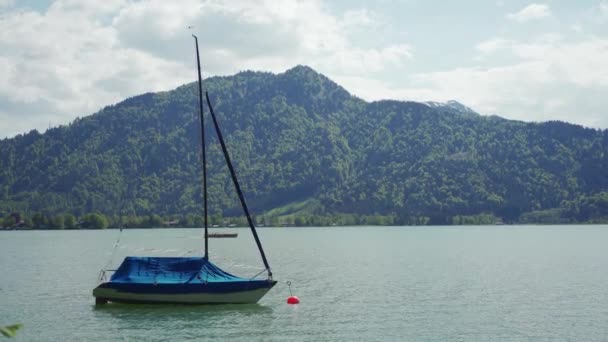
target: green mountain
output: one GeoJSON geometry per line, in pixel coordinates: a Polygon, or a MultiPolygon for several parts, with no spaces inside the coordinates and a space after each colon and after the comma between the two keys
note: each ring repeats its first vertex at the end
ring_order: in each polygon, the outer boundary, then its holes
{"type": "MultiPolygon", "coordinates": [[[[299,66],[279,74],[246,71],[229,77],[212,77],[203,82],[213,102],[246,197],[256,215],[300,213],[315,215],[342,213],[393,216],[396,223],[429,223],[452,223],[454,218],[487,213],[509,222],[546,214],[555,209],[566,222],[608,216],[608,132],[560,122],[527,123],[479,115],[457,102],[425,103],[390,101],[366,102],[351,95],[341,87],[308,67],[299,66]]],[[[79,215],[93,211],[115,215],[184,214],[201,212],[201,177],[197,87],[193,82],[168,92],[143,94],[104,108],[99,112],[41,134],[35,131],[0,141],[0,215],[14,212],[55,214],[69,212],[79,215]]],[[[227,216],[240,214],[238,203],[210,121],[206,130],[208,139],[210,212],[227,216]]]]}

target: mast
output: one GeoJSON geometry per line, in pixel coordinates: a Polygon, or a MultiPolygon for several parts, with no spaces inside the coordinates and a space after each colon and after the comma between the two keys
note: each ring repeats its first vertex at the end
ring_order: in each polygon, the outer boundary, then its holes
{"type": "Polygon", "coordinates": [[[201,139],[202,151],[201,155],[203,167],[203,191],[204,213],[204,249],[205,253],[204,257],[208,260],[208,206],[207,183],[207,177],[206,152],[205,136],[204,121],[203,109],[202,86],[202,81],[200,59],[199,55],[198,40],[197,36],[192,35],[195,40],[198,74],[199,107],[200,116],[201,134],[201,139]]]}
{"type": "Polygon", "coordinates": [[[262,259],[268,273],[269,278],[272,279],[272,272],[267,260],[260,240],[258,236],[242,192],[226,146],[215,114],[209,98],[207,90],[205,93],[206,100],[221,147],[236,190],[244,212],[258,248],[260,252],[262,259]]]}

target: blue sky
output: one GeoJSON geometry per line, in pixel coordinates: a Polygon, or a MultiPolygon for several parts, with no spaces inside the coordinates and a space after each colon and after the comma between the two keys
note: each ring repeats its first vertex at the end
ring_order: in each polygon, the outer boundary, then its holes
{"type": "Polygon", "coordinates": [[[424,1],[420,0],[338,1],[309,0],[301,1],[184,0],[175,2],[160,0],[127,1],[123,0],[90,1],[82,0],[32,1],[0,0],[0,111],[0,138],[35,129],[42,130],[95,112],[104,106],[147,91],[169,90],[195,80],[192,43],[187,26],[193,25],[201,40],[205,75],[229,75],[245,69],[280,72],[299,64],[308,65],[331,78],[356,95],[370,101],[386,98],[421,101],[439,101],[456,100],[483,114],[497,114],[507,118],[528,121],[562,120],[596,128],[608,128],[608,16],[608,0],[568,1],[424,1]]]}

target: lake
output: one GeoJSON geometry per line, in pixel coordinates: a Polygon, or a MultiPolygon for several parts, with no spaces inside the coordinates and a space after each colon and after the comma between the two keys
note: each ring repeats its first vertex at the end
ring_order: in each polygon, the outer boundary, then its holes
{"type": "MultiPolygon", "coordinates": [[[[256,305],[170,306],[110,304],[96,308],[91,292],[96,285],[100,269],[108,264],[115,268],[125,255],[196,255],[202,249],[201,229],[179,229],[124,230],[120,236],[120,246],[111,253],[120,231],[0,231],[0,325],[24,323],[14,341],[182,341],[187,340],[264,341],[608,341],[608,225],[576,226],[556,226],[283,228],[258,229],[278,284],[256,305]],[[284,281],[291,281],[293,293],[301,298],[301,304],[294,306],[285,303],[290,293],[284,281]]],[[[263,267],[249,229],[232,229],[240,234],[237,239],[210,239],[210,258],[219,266],[240,275],[254,275],[263,267]]]]}

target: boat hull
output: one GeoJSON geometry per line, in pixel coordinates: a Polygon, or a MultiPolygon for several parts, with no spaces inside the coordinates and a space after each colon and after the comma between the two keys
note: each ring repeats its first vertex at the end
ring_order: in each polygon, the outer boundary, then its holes
{"type": "Polygon", "coordinates": [[[251,284],[237,284],[241,286],[234,286],[228,291],[219,291],[215,288],[206,284],[193,284],[186,287],[180,284],[140,284],[135,287],[127,287],[111,282],[103,283],[93,290],[93,295],[96,299],[96,303],[101,304],[106,302],[131,303],[170,304],[250,304],[257,303],[276,283],[276,281],[257,281],[251,284]]]}

